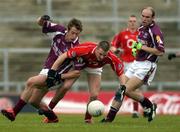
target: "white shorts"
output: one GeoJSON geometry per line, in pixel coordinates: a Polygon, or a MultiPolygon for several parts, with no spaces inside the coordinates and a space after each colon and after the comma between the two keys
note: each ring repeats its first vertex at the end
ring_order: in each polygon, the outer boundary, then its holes
{"type": "Polygon", "coordinates": [[[46,75],[47,76],[49,69],[42,69],[39,74],[42,75],[46,75]]]}
{"type": "Polygon", "coordinates": [[[126,72],[132,64],[134,62],[123,62],[124,66],[124,72],[126,72]]]}
{"type": "Polygon", "coordinates": [[[102,73],[102,67],[100,68],[90,68],[88,67],[84,69],[88,74],[94,74],[101,75],[102,73]]]}
{"type": "Polygon", "coordinates": [[[125,74],[128,78],[130,78],[134,76],[135,76],[141,80],[145,81],[144,82],[144,84],[150,85],[150,83],[151,83],[153,79],[157,68],[157,64],[153,62],[147,61],[147,60],[145,61],[134,61],[125,74]]]}

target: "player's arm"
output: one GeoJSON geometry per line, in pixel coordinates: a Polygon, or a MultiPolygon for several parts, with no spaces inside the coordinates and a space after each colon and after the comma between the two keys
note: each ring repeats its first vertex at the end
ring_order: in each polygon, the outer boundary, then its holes
{"type": "Polygon", "coordinates": [[[110,50],[114,53],[116,52],[117,48],[115,46],[111,46],[110,50]]]}
{"type": "Polygon", "coordinates": [[[142,50],[146,51],[147,52],[158,56],[162,56],[164,53],[164,52],[155,48],[148,47],[145,45],[143,45],[141,49],[142,50]]]}
{"type": "Polygon", "coordinates": [[[111,66],[111,67],[116,73],[119,79],[119,81],[121,85],[124,85],[126,82],[124,74],[124,66],[122,61],[116,56],[110,52],[108,54],[109,58],[111,58],[109,62],[111,66]]]}
{"type": "Polygon", "coordinates": [[[66,59],[68,58],[67,53],[66,51],[65,53],[64,53],[57,58],[57,60],[56,60],[51,68],[51,69],[55,70],[59,69],[58,68],[65,60],[66,59]]]}
{"type": "Polygon", "coordinates": [[[118,54],[122,52],[123,52],[121,48],[119,48],[119,43],[120,45],[118,38],[119,34],[118,34],[116,35],[115,35],[111,43],[111,48],[110,49],[113,53],[118,54]]]}
{"type": "Polygon", "coordinates": [[[58,71],[58,68],[65,60],[66,59],[68,58],[67,53],[66,51],[65,53],[64,53],[57,58],[57,60],[56,60],[51,68],[52,69],[49,69],[46,81],[47,87],[49,88],[53,86],[54,86],[55,82],[58,81],[66,79],[70,79],[79,77],[80,75],[80,71],[78,70],[71,71],[67,73],[62,74],[58,74],[57,69],[58,71]]]}
{"type": "Polygon", "coordinates": [[[147,46],[147,44],[142,44],[144,43],[134,41],[131,48],[132,48],[132,52],[133,56],[136,56],[138,50],[143,50],[147,52],[158,56],[162,56],[164,53],[164,48],[163,43],[161,43],[157,42],[157,44],[156,48],[152,48],[147,46]]]}
{"type": "Polygon", "coordinates": [[[78,70],[73,70],[66,73],[62,74],[61,75],[62,80],[63,79],[67,79],[78,78],[80,75],[80,71],[78,70]]]}

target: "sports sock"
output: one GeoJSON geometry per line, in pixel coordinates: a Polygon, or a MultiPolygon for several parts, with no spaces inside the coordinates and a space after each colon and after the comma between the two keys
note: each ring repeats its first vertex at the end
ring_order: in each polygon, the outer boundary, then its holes
{"type": "Polygon", "coordinates": [[[15,115],[17,115],[21,110],[27,103],[23,100],[20,98],[19,101],[18,101],[13,109],[15,115]]]}
{"type": "Polygon", "coordinates": [[[91,120],[92,116],[90,115],[88,111],[86,111],[84,120],[91,120]]]}
{"type": "Polygon", "coordinates": [[[146,97],[144,98],[141,100],[140,99],[140,103],[144,109],[145,106],[147,108],[151,108],[152,106],[152,105],[151,101],[147,98],[146,97]]]}
{"type": "Polygon", "coordinates": [[[53,109],[56,105],[57,104],[51,101],[48,106],[50,109],[53,109]]]}
{"type": "Polygon", "coordinates": [[[118,110],[111,106],[110,110],[107,116],[107,120],[111,122],[113,121],[118,111],[118,110]]]}
{"type": "Polygon", "coordinates": [[[137,101],[133,101],[133,112],[138,112],[138,102],[137,101]]]}
{"type": "Polygon", "coordinates": [[[48,118],[48,119],[53,120],[57,118],[57,117],[53,111],[49,110],[48,110],[46,114],[46,111],[44,115],[48,118]]]}

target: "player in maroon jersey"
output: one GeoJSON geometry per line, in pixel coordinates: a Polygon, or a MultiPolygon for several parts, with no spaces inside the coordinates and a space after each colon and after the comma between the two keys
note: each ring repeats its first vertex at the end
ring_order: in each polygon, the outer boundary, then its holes
{"type": "MultiPolygon", "coordinates": [[[[48,72],[52,65],[58,57],[60,55],[67,51],[69,49],[79,44],[79,35],[82,30],[82,26],[81,21],[80,21],[76,19],[72,19],[68,24],[66,29],[64,26],[53,23],[50,21],[50,17],[46,15],[42,16],[42,17],[38,18],[37,22],[41,27],[42,25],[42,32],[45,33],[54,33],[53,40],[52,42],[50,51],[48,56],[40,73],[36,76],[31,77],[27,80],[25,89],[24,90],[21,94],[19,100],[13,109],[5,109],[1,110],[2,114],[6,116],[9,120],[14,121],[16,116],[27,103],[29,103],[35,107],[38,108],[42,108],[47,109],[48,113],[47,112],[46,116],[45,122],[58,122],[58,119],[54,112],[45,107],[46,105],[41,104],[40,102],[42,98],[48,91],[46,88],[47,84],[46,80],[48,72]]],[[[75,80],[74,78],[76,78],[80,75],[78,70],[70,72],[67,72],[72,68],[73,64],[73,61],[72,64],[70,59],[64,61],[62,65],[58,67],[58,71],[56,83],[58,84],[64,79],[65,79],[63,84],[61,85],[63,86],[57,86],[59,89],[59,87],[64,88],[71,87],[75,80]]]]}
{"type": "MultiPolygon", "coordinates": [[[[125,95],[139,102],[142,106],[147,115],[148,121],[149,122],[153,120],[155,116],[156,112],[157,105],[149,100],[149,99],[139,94],[136,90],[144,84],[150,85],[154,77],[156,70],[159,57],[163,55],[165,51],[164,52],[164,47],[163,36],[161,31],[158,25],[154,22],[155,16],[155,12],[153,8],[151,7],[145,7],[141,12],[141,25],[139,29],[138,40],[137,42],[133,42],[132,49],[132,54],[137,57],[136,58],[136,59],[125,74],[126,82],[125,87],[126,85],[126,90],[125,95]]],[[[122,100],[118,101],[119,100],[114,99],[111,105],[110,111],[108,113],[106,117],[101,121],[104,122],[112,122],[114,119],[122,104],[122,100]]]]}
{"type": "MultiPolygon", "coordinates": [[[[131,15],[128,20],[127,24],[127,28],[126,28],[118,33],[113,39],[111,43],[111,51],[115,52],[113,53],[118,53],[121,60],[123,61],[124,65],[124,71],[125,73],[135,59],[135,58],[132,54],[131,48],[132,44],[133,41],[137,41],[138,30],[138,26],[137,17],[135,15],[131,15]]],[[[138,103],[137,101],[133,101],[133,108],[132,117],[134,118],[138,118],[139,116],[138,109],[138,103]]]]}

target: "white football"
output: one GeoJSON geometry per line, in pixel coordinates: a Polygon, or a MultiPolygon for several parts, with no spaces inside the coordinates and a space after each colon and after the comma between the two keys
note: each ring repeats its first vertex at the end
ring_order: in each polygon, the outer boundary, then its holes
{"type": "Polygon", "coordinates": [[[88,106],[88,110],[89,114],[93,116],[93,117],[97,117],[103,114],[105,109],[105,106],[104,105],[101,101],[97,100],[93,100],[95,101],[91,101],[88,106]]]}

